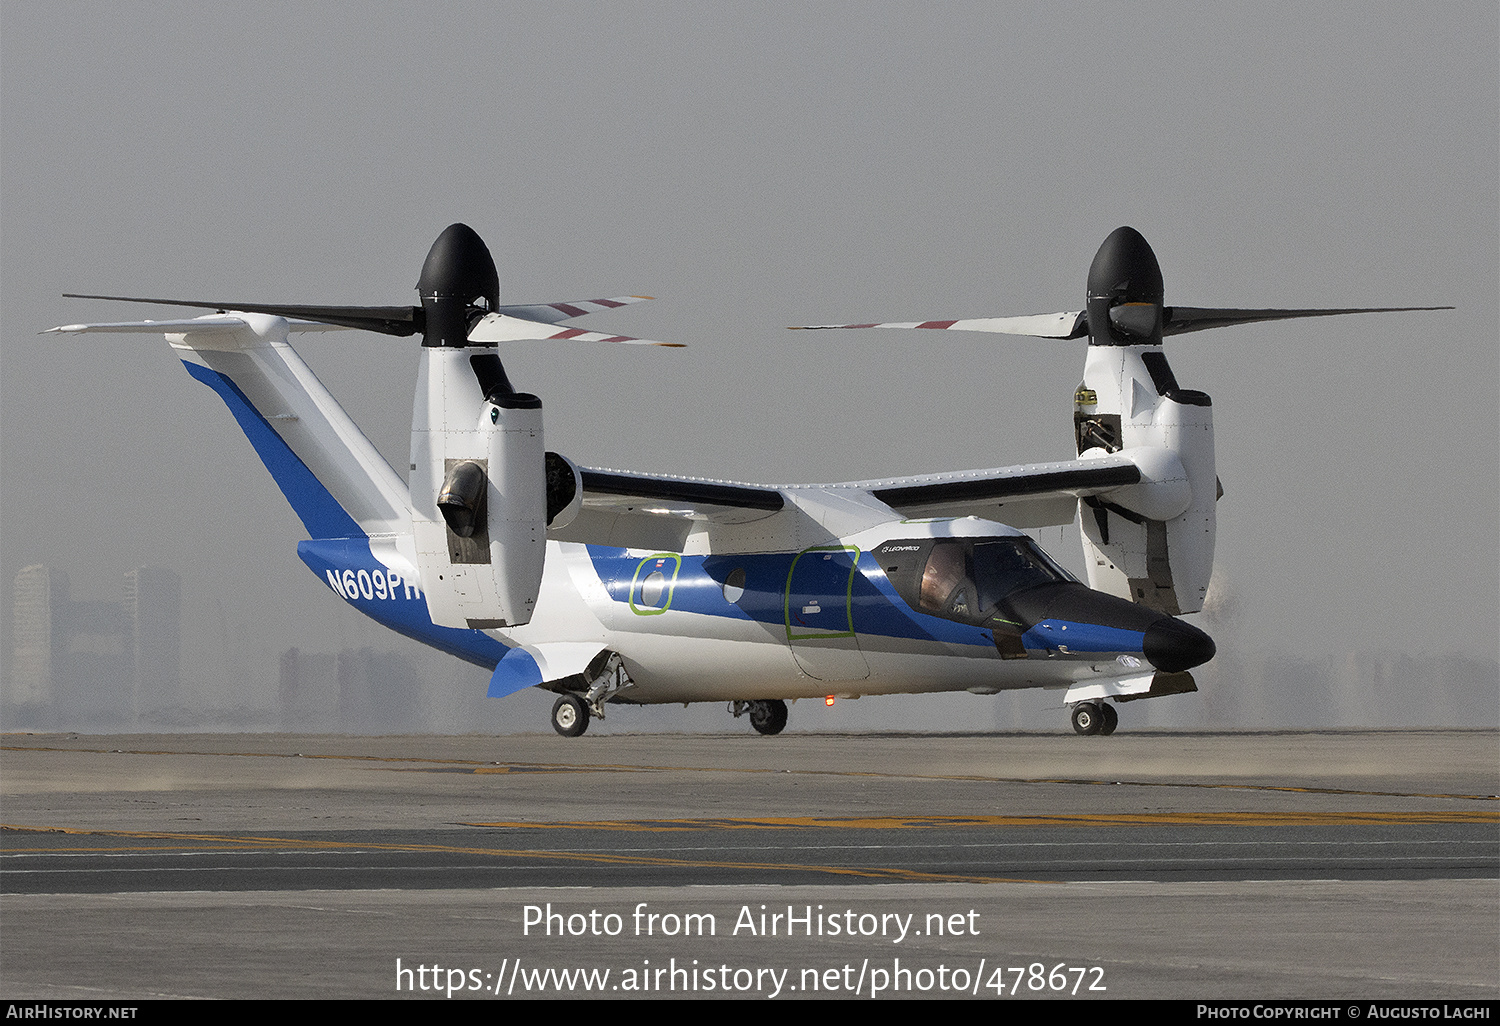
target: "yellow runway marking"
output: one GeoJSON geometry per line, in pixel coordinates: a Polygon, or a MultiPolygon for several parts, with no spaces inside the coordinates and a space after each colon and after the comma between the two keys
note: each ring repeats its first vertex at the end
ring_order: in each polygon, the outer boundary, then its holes
{"type": "Polygon", "coordinates": [[[494,828],[581,829],[666,832],[705,829],[782,829],[815,827],[849,829],[918,829],[929,828],[1065,826],[1076,827],[1140,826],[1333,826],[1356,825],[1420,825],[1449,823],[1500,824],[1500,812],[1458,810],[1430,812],[1263,813],[1259,812],[1106,814],[1053,814],[1012,816],[830,817],[799,817],[614,821],[541,822],[472,822],[464,825],[494,828]]]}
{"type": "MultiPolygon", "coordinates": [[[[498,822],[464,824],[488,828],[668,832],[699,830],[914,829],[969,827],[1324,826],[1422,825],[1444,823],[1500,825],[1500,813],[1481,811],[1440,811],[1436,812],[1224,813],[1066,814],[1018,816],[820,817],[782,817],[686,820],[558,822],[554,823],[498,822]]],[[[505,859],[540,859],[609,865],[684,868],[797,871],[904,882],[1047,882],[1017,878],[919,872],[900,868],[667,858],[642,854],[494,848],[435,844],[344,841],[287,837],[99,830],[0,823],[0,831],[127,839],[164,843],[81,847],[11,848],[11,854],[107,854],[181,852],[196,849],[254,851],[285,850],[351,850],[471,855],[505,859]]]]}
{"type": "Polygon", "coordinates": [[[1214,789],[1244,791],[1484,801],[1500,801],[1500,794],[1481,794],[1410,792],[1307,786],[1207,782],[1189,779],[1165,780],[1129,780],[1054,777],[1020,778],[973,774],[892,773],[825,769],[794,769],[775,767],[648,765],[632,764],[522,763],[481,760],[259,752],[226,752],[216,753],[157,750],[116,750],[7,745],[0,747],[0,751],[19,751],[132,755],[302,759],[370,763],[381,769],[398,769],[394,764],[410,764],[415,768],[398,767],[405,772],[467,772],[475,775],[529,772],[559,772],[644,773],[669,772],[736,774],[781,774],[873,779],[962,781],[997,783],[1214,789]]]}
{"type": "Polygon", "coordinates": [[[231,849],[266,850],[276,848],[304,849],[325,851],[333,849],[478,855],[500,858],[562,860],[617,865],[681,868],[742,869],[812,872],[902,882],[1040,883],[1049,881],[1016,878],[920,872],[895,868],[680,859],[630,854],[489,848],[428,844],[369,843],[270,837],[229,837],[217,835],[149,832],[106,831],[0,824],[0,830],[159,840],[177,842],[171,846],[24,849],[27,854],[137,852],[185,850],[211,843],[231,849]]]}

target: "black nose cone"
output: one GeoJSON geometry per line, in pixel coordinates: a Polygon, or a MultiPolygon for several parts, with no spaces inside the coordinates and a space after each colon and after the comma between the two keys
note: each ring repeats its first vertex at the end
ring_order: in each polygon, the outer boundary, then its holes
{"type": "Polygon", "coordinates": [[[1144,632],[1143,653],[1155,668],[1169,673],[1185,671],[1208,661],[1216,654],[1216,647],[1211,637],[1204,632],[1180,620],[1172,618],[1164,618],[1155,622],[1144,632]]]}
{"type": "Polygon", "coordinates": [[[1087,288],[1089,299],[1108,298],[1114,303],[1162,303],[1164,294],[1162,273],[1154,252],[1142,235],[1133,228],[1126,226],[1113,231],[1100,247],[1090,267],[1087,288]]]}
{"type": "Polygon", "coordinates": [[[468,305],[481,298],[487,300],[490,310],[498,306],[499,286],[497,269],[488,248],[480,237],[466,225],[457,222],[444,230],[433,245],[425,261],[417,287],[423,299],[456,298],[468,305]]]}
{"type": "Polygon", "coordinates": [[[1161,344],[1163,279],[1155,254],[1140,233],[1129,227],[1121,227],[1112,232],[1098,250],[1090,269],[1087,287],[1087,316],[1092,345],[1157,345],[1161,344]]]}

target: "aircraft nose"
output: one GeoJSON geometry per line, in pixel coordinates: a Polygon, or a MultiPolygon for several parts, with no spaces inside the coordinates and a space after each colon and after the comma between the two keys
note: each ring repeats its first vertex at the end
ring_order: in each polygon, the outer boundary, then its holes
{"type": "Polygon", "coordinates": [[[1152,624],[1145,632],[1143,642],[1143,654],[1157,669],[1170,673],[1185,671],[1208,661],[1216,654],[1216,646],[1211,637],[1204,632],[1178,619],[1166,617],[1152,624]]]}

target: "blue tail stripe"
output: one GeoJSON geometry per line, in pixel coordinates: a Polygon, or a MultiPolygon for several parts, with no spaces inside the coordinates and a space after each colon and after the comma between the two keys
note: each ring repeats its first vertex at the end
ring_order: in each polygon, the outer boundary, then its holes
{"type": "Polygon", "coordinates": [[[367,536],[230,378],[209,368],[184,360],[184,365],[192,376],[216,391],[225,402],[241,428],[312,538],[362,538],[367,536]]]}
{"type": "Polygon", "coordinates": [[[314,574],[328,586],[334,589],[333,576],[342,578],[339,595],[362,614],[402,634],[483,668],[493,668],[507,653],[507,645],[479,630],[438,626],[433,623],[416,580],[403,580],[373,556],[368,537],[362,535],[354,538],[304,540],[298,544],[298,555],[314,574]]]}

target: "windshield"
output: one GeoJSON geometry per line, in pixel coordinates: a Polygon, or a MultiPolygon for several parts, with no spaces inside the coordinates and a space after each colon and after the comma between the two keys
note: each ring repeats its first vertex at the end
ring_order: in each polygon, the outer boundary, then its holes
{"type": "Polygon", "coordinates": [[[1071,580],[1069,576],[1028,539],[1016,538],[939,540],[932,544],[921,570],[917,605],[923,612],[978,624],[992,619],[1002,600],[1012,593],[1044,583],[1071,580]]]}

